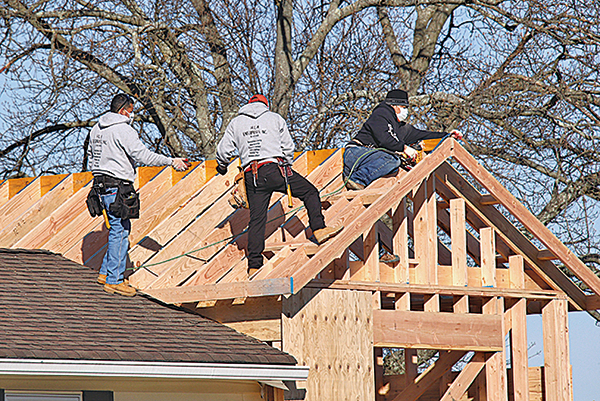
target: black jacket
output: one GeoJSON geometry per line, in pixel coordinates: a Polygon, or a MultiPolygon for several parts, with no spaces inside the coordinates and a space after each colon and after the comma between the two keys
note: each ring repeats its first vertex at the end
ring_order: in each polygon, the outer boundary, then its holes
{"type": "Polygon", "coordinates": [[[389,149],[387,150],[402,152],[405,145],[409,145],[417,143],[425,139],[431,139],[442,138],[448,134],[444,132],[435,132],[418,129],[409,124],[398,121],[395,111],[391,106],[384,102],[382,102],[375,108],[370,116],[353,139],[360,141],[364,146],[389,149]]]}

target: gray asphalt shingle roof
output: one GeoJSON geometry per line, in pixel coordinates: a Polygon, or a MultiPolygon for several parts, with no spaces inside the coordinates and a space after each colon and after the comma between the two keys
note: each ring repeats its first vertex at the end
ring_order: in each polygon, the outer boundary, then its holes
{"type": "Polygon", "coordinates": [[[0,358],[60,359],[171,362],[281,364],[296,364],[294,357],[218,323],[176,308],[165,306],[140,296],[131,298],[107,294],[96,282],[97,273],[56,254],[40,250],[0,249],[0,358]]]}

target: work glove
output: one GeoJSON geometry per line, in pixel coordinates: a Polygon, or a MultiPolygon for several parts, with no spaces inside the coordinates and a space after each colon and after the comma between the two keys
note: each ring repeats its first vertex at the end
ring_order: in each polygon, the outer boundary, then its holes
{"type": "Polygon", "coordinates": [[[218,164],[216,169],[218,173],[222,175],[226,175],[227,173],[227,166],[219,164],[218,164]]]}
{"type": "Polygon", "coordinates": [[[416,157],[418,153],[419,152],[415,149],[409,146],[407,146],[405,145],[404,149],[404,153],[409,159],[414,160],[416,157]]]}

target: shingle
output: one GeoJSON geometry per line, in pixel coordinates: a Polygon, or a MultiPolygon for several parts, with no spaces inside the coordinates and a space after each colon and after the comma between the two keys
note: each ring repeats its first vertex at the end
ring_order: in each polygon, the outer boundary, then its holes
{"type": "Polygon", "coordinates": [[[96,282],[97,273],[56,254],[41,250],[0,249],[0,358],[64,359],[192,362],[207,363],[297,364],[291,356],[223,325],[180,309],[164,306],[142,296],[130,298],[107,294],[96,282]]]}

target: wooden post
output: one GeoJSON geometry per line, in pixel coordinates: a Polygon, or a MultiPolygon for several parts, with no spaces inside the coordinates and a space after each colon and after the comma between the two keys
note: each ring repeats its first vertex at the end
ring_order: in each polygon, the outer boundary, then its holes
{"type": "Polygon", "coordinates": [[[542,312],[544,361],[545,389],[546,401],[572,400],[572,396],[570,376],[569,356],[567,302],[565,299],[557,299],[549,301],[543,308],[542,312]]]}
{"type": "Polygon", "coordinates": [[[465,219],[465,201],[460,198],[450,200],[450,221],[451,235],[452,257],[452,281],[454,286],[467,286],[467,266],[466,262],[467,246],[467,239],[465,219]]]}
{"type": "MultiPolygon", "coordinates": [[[[507,390],[506,367],[505,351],[498,351],[493,354],[487,359],[486,366],[486,381],[487,401],[507,401],[507,390]]],[[[483,304],[483,314],[495,314],[502,315],[504,311],[504,304],[502,298],[493,297],[483,304]]]]}
{"type": "Polygon", "coordinates": [[[516,288],[520,289],[524,288],[525,283],[524,272],[524,263],[522,255],[514,255],[509,257],[509,272],[510,288],[516,288]]]}
{"type": "Polygon", "coordinates": [[[437,248],[437,201],[435,197],[435,176],[432,175],[421,183],[414,197],[414,229],[415,257],[419,263],[416,269],[416,284],[437,284],[438,280],[437,273],[438,249],[437,248]]]}
{"type": "Polygon", "coordinates": [[[496,287],[496,262],[495,257],[496,253],[494,229],[490,227],[485,227],[480,229],[481,262],[481,271],[482,287],[496,287]]]}
{"type": "Polygon", "coordinates": [[[527,324],[526,317],[527,300],[523,298],[517,301],[511,308],[511,353],[514,401],[529,401],[528,364],[527,324]]]}
{"type": "Polygon", "coordinates": [[[365,233],[363,243],[365,260],[362,277],[360,277],[367,281],[373,281],[380,282],[379,256],[379,245],[377,223],[365,233]]]}
{"type": "Polygon", "coordinates": [[[392,217],[393,225],[393,233],[392,244],[394,253],[399,256],[400,260],[395,269],[395,282],[400,283],[409,283],[409,269],[408,228],[408,218],[406,202],[406,198],[403,198],[394,212],[392,217]]]}

